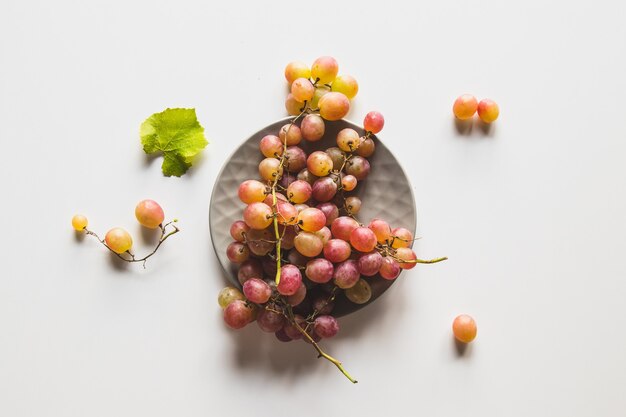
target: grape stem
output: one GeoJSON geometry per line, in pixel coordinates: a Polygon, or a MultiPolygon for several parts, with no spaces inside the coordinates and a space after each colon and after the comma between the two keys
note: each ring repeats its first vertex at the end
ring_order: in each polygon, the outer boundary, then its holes
{"type": "Polygon", "coordinates": [[[84,228],[85,233],[94,237],[112,253],[120,259],[126,262],[131,263],[141,262],[144,269],[146,268],[146,261],[155,254],[162,244],[171,236],[179,232],[181,230],[173,224],[179,220],[175,219],[165,224],[160,224],[159,226],[161,233],[159,240],[155,247],[150,253],[143,257],[138,259],[129,250],[121,254],[114,251],[107,245],[105,240],[100,238],[96,233],[86,228],[84,228]],[[170,225],[174,229],[170,231],[167,230],[170,225]]]}

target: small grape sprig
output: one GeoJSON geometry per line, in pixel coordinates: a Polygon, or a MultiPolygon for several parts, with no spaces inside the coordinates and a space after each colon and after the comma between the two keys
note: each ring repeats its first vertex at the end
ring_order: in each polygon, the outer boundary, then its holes
{"type": "Polygon", "coordinates": [[[164,212],[160,205],[153,200],[146,199],[139,202],[135,209],[135,215],[139,223],[143,226],[150,229],[160,229],[161,234],[153,250],[144,256],[139,258],[131,252],[133,243],[132,236],[125,229],[118,227],[110,229],[102,240],[94,231],[88,229],[88,220],[84,215],[78,214],[72,217],[72,227],[77,231],[94,237],[113,254],[123,261],[130,263],[134,263],[141,262],[144,268],[148,259],[153,256],[167,239],[181,230],[174,223],[178,222],[177,218],[164,224],[164,212]]]}

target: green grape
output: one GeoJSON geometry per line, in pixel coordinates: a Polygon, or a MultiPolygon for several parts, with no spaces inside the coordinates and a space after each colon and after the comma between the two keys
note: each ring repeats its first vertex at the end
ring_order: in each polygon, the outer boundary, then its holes
{"type": "Polygon", "coordinates": [[[340,75],[335,78],[332,84],[331,90],[342,93],[349,99],[354,98],[358,92],[358,84],[355,78],[349,75],[340,75]]]}
{"type": "Polygon", "coordinates": [[[356,304],[362,304],[367,303],[371,299],[372,293],[371,287],[368,282],[363,279],[359,279],[354,286],[345,290],[346,299],[347,298],[351,301],[356,304]]]}
{"type": "Polygon", "coordinates": [[[232,301],[237,300],[245,300],[245,298],[241,291],[236,288],[228,286],[224,288],[219,292],[218,297],[218,303],[222,309],[225,309],[232,301]]]}

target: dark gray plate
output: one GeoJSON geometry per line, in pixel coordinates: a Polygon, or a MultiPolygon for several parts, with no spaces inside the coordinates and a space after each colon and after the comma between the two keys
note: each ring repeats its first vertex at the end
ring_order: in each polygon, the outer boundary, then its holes
{"type": "MultiPolygon", "coordinates": [[[[269,134],[277,135],[281,126],[290,122],[293,118],[285,118],[265,127],[245,140],[225,163],[216,180],[212,194],[209,211],[209,224],[211,237],[216,254],[229,281],[236,286],[240,287],[237,277],[237,266],[231,263],[226,256],[226,248],[233,240],[230,234],[230,227],[233,222],[241,219],[245,205],[238,199],[238,185],[246,179],[259,179],[258,166],[263,157],[257,146],[261,138],[269,134]]],[[[378,138],[374,137],[376,144],[376,151],[369,159],[372,168],[369,175],[350,195],[358,195],[362,200],[362,207],[357,216],[361,222],[366,224],[372,219],[377,217],[386,220],[392,227],[404,227],[416,234],[416,208],[413,194],[408,178],[396,159],[378,138]]],[[[336,306],[332,315],[339,316],[346,315],[359,309],[374,301],[394,282],[375,276],[367,279],[372,288],[372,298],[368,303],[360,305],[354,304],[341,295],[337,297],[336,306]]],[[[303,141],[299,144],[308,154],[314,150],[323,150],[336,145],[335,139],[338,131],[349,126],[361,134],[364,130],[350,121],[341,120],[333,122],[326,121],[326,133],[321,141],[311,143],[303,141]]]]}

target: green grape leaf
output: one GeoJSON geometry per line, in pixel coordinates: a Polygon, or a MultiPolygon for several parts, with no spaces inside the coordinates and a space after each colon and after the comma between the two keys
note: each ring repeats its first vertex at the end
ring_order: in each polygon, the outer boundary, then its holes
{"type": "Polygon", "coordinates": [[[162,151],[164,158],[162,165],[162,171],[165,176],[174,176],[179,177],[187,172],[192,165],[194,159],[206,146],[208,142],[204,135],[204,129],[197,120],[195,109],[173,108],[167,108],[165,111],[153,114],[143,122],[140,128],[140,137],[143,149],[148,154],[162,151]]]}

